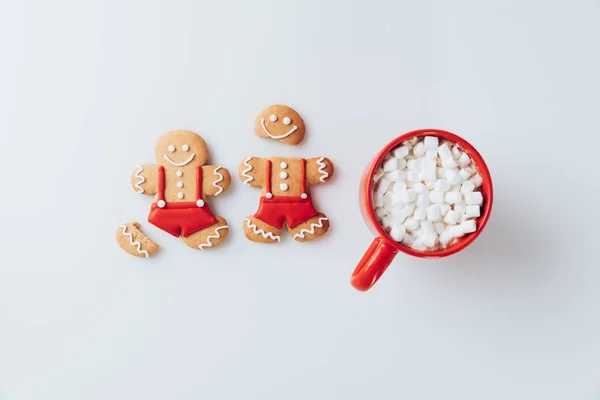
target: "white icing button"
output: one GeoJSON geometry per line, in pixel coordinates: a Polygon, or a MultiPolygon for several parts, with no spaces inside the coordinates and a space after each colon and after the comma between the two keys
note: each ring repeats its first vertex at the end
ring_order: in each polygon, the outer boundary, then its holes
{"type": "Polygon", "coordinates": [[[180,193],[177,193],[177,197],[180,199],[183,199],[184,198],[184,194],[182,192],[178,192],[180,193]]]}
{"type": "Polygon", "coordinates": [[[287,191],[289,187],[288,186],[287,184],[283,183],[281,183],[280,186],[280,190],[285,191],[287,191]]]}
{"type": "Polygon", "coordinates": [[[186,144],[185,143],[182,147],[182,150],[186,152],[189,151],[189,146],[186,144]]]}
{"type": "Polygon", "coordinates": [[[158,207],[160,208],[164,208],[166,206],[166,202],[163,200],[159,200],[157,203],[158,207]]]}
{"type": "Polygon", "coordinates": [[[281,162],[280,166],[282,169],[286,169],[288,165],[286,162],[281,162]]]}
{"type": "Polygon", "coordinates": [[[202,199],[200,199],[196,201],[196,205],[199,207],[203,207],[205,203],[202,199]]]}
{"type": "Polygon", "coordinates": [[[176,173],[177,176],[180,177],[184,174],[183,173],[181,170],[177,170],[176,173]]]}
{"type": "Polygon", "coordinates": [[[269,199],[271,199],[273,197],[272,193],[266,193],[265,197],[269,199]]]}
{"type": "Polygon", "coordinates": [[[302,193],[301,196],[302,199],[307,199],[308,197],[309,196],[305,193],[302,193]]]}
{"type": "Polygon", "coordinates": [[[281,173],[280,171],[280,176],[282,179],[286,179],[288,176],[288,174],[286,172],[282,171],[281,173]]]}
{"type": "Polygon", "coordinates": [[[291,123],[291,119],[288,117],[284,117],[283,121],[282,121],[285,125],[289,125],[291,123]]]}
{"type": "Polygon", "coordinates": [[[274,114],[269,117],[270,121],[274,122],[277,121],[277,116],[274,114]]]}
{"type": "Polygon", "coordinates": [[[177,187],[182,188],[184,186],[183,182],[179,181],[178,183],[177,181],[177,187]]]}
{"type": "Polygon", "coordinates": [[[170,152],[174,152],[175,150],[175,146],[173,145],[169,145],[168,147],[168,151],[170,152]]]}

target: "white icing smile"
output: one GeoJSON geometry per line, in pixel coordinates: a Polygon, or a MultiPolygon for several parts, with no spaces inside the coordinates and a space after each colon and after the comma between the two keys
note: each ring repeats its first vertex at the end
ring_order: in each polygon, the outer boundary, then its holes
{"type": "Polygon", "coordinates": [[[190,157],[185,161],[180,163],[177,163],[173,161],[165,154],[164,153],[163,158],[169,162],[171,164],[178,167],[181,167],[186,165],[192,161],[195,155],[195,153],[192,153],[190,157]]]}
{"type": "Polygon", "coordinates": [[[293,133],[298,129],[297,126],[293,126],[291,130],[286,133],[282,135],[276,136],[271,134],[267,129],[265,125],[265,121],[263,117],[261,120],[261,124],[264,131],[267,135],[273,139],[282,139],[287,137],[293,133]]]}

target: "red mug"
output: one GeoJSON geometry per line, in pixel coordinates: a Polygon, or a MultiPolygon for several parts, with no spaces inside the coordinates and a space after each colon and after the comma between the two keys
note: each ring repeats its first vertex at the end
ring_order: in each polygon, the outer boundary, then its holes
{"type": "Polygon", "coordinates": [[[366,291],[373,286],[387,269],[399,251],[414,256],[422,258],[439,258],[449,256],[467,247],[477,238],[487,224],[492,209],[493,199],[493,190],[491,177],[488,169],[482,157],[472,145],[462,138],[452,133],[437,129],[420,129],[401,135],[384,147],[371,163],[364,173],[361,183],[359,193],[360,204],[363,217],[371,231],[376,237],[356,267],[351,278],[351,285],[359,291],[366,291]],[[373,205],[372,193],[374,177],[385,156],[400,144],[414,137],[433,136],[458,144],[472,159],[479,174],[482,178],[481,190],[483,198],[483,203],[480,216],[476,221],[477,228],[475,232],[466,235],[455,243],[444,249],[432,251],[420,251],[404,246],[393,239],[388,235],[378,221],[373,205]]]}

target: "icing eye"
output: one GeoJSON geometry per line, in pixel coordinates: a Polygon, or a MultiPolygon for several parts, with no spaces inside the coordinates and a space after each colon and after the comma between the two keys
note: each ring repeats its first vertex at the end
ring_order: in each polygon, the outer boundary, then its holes
{"type": "Polygon", "coordinates": [[[277,121],[277,116],[274,114],[273,114],[269,117],[270,121],[274,122],[277,121]]]}
{"type": "Polygon", "coordinates": [[[186,144],[185,143],[182,147],[182,150],[186,152],[189,151],[189,146],[186,144]]]}
{"type": "Polygon", "coordinates": [[[283,118],[283,122],[285,125],[289,125],[291,123],[291,119],[289,117],[285,117],[283,118]]]}
{"type": "Polygon", "coordinates": [[[175,146],[173,145],[169,145],[168,147],[168,151],[170,152],[174,152],[175,150],[175,146]]]}

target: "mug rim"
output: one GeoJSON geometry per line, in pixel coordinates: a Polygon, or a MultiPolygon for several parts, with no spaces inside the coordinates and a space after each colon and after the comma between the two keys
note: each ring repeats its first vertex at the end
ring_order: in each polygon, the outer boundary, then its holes
{"type": "Polygon", "coordinates": [[[472,243],[480,234],[487,224],[492,210],[493,200],[493,188],[491,174],[482,156],[467,140],[453,133],[440,129],[431,128],[414,130],[403,134],[390,141],[377,155],[370,165],[366,175],[366,187],[364,187],[366,199],[367,214],[372,225],[380,237],[399,251],[420,258],[439,258],[449,256],[462,250],[472,243]],[[487,194],[484,198],[484,204],[481,215],[477,220],[477,230],[466,235],[455,243],[443,250],[425,251],[415,250],[393,240],[380,224],[376,215],[373,205],[373,192],[374,176],[384,157],[400,144],[414,137],[435,136],[456,143],[466,152],[476,165],[476,170],[482,178],[483,183],[486,187],[487,194]]]}

